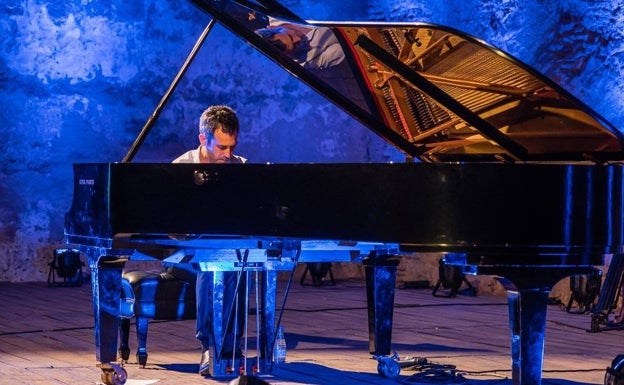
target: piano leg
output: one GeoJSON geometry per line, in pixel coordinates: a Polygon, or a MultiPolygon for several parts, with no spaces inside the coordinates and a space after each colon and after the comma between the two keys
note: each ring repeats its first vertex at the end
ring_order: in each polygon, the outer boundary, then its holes
{"type": "Polygon", "coordinates": [[[505,288],[508,294],[509,318],[511,333],[512,379],[512,385],[541,385],[546,322],[547,307],[549,292],[556,283],[566,277],[578,274],[588,274],[594,271],[593,267],[583,266],[477,266],[479,274],[494,275],[505,288]]]}
{"type": "Polygon", "coordinates": [[[393,308],[395,291],[396,273],[397,267],[400,261],[400,257],[393,255],[374,255],[371,252],[371,256],[364,259],[363,263],[365,271],[367,294],[368,322],[369,336],[369,347],[370,353],[376,356],[385,356],[391,354],[391,345],[393,314],[393,308]]]}
{"type": "Polygon", "coordinates": [[[87,253],[91,271],[92,295],[94,310],[94,329],[97,365],[101,368],[102,372],[101,378],[103,383],[111,385],[124,384],[127,378],[127,372],[117,361],[117,349],[120,318],[121,276],[126,259],[124,258],[90,255],[87,253]]]}
{"type": "Polygon", "coordinates": [[[519,291],[508,291],[509,318],[511,333],[512,379],[513,384],[534,385],[541,384],[542,363],[545,335],[547,304],[549,293],[543,290],[521,290],[519,291]]]}

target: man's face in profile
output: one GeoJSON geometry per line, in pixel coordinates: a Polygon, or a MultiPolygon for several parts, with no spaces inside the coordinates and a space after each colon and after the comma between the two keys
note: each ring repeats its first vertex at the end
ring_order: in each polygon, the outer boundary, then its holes
{"type": "Polygon", "coordinates": [[[277,46],[284,50],[283,52],[290,55],[297,50],[303,41],[305,41],[305,35],[299,31],[289,28],[284,27],[280,27],[275,30],[275,34],[272,38],[276,43],[277,46]]]}

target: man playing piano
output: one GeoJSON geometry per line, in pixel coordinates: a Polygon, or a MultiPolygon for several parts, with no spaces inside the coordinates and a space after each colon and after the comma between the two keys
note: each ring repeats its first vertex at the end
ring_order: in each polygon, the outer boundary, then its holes
{"type": "Polygon", "coordinates": [[[186,152],[174,160],[173,163],[245,163],[247,159],[233,154],[237,141],[239,129],[239,124],[238,119],[233,109],[224,105],[216,105],[207,108],[201,115],[199,123],[199,134],[198,136],[200,144],[198,148],[186,152]]]}
{"type": "MultiPolygon", "coordinates": [[[[224,105],[216,105],[207,108],[201,115],[199,122],[199,147],[186,152],[174,160],[173,163],[244,163],[248,160],[233,153],[238,140],[239,124],[237,116],[233,109],[224,105]]],[[[209,350],[214,341],[212,341],[214,335],[211,330],[212,316],[212,308],[207,301],[212,295],[214,272],[200,272],[197,276],[196,286],[197,308],[196,337],[201,343],[202,353],[198,372],[202,375],[209,375],[209,350]]],[[[234,334],[232,324],[227,331],[227,335],[223,345],[222,356],[227,357],[234,355],[241,358],[240,344],[244,322],[243,317],[245,313],[242,308],[245,304],[244,295],[238,295],[238,311],[234,312],[240,317],[236,323],[237,329],[234,334]]],[[[233,298],[236,290],[237,272],[224,272],[223,319],[225,329],[231,306],[235,303],[233,298]]],[[[245,282],[242,281],[239,288],[239,293],[245,293],[245,282]]]]}

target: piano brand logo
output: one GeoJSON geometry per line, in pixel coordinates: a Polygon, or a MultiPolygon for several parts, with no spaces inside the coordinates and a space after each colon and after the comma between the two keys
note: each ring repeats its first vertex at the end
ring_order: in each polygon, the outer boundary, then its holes
{"type": "Polygon", "coordinates": [[[79,185],[94,185],[94,179],[79,179],[79,185]]]}

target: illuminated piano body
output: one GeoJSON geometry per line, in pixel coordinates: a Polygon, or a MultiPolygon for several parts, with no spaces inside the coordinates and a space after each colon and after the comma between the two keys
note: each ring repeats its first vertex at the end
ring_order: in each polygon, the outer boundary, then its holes
{"type": "MultiPolygon", "coordinates": [[[[66,239],[87,254],[92,273],[95,322],[96,355],[106,383],[120,381],[116,359],[120,274],[125,261],[161,249],[163,258],[211,271],[243,270],[260,274],[263,324],[260,331],[262,371],[270,371],[274,327],[276,273],[302,262],[335,261],[365,263],[371,354],[382,356],[391,354],[392,313],[396,267],[403,253],[439,251],[457,253],[466,273],[496,275],[508,290],[512,331],[512,375],[514,385],[540,385],[548,291],[557,281],[569,275],[590,273],[603,262],[603,254],[620,252],[623,238],[623,137],[619,131],[559,86],[502,52],[456,30],[427,24],[307,23],[274,1],[193,1],[208,14],[405,153],[408,161],[400,164],[131,164],[132,153],[121,163],[74,165],[74,201],[66,216],[66,239]],[[275,20],[330,31],[342,48],[340,65],[322,69],[308,68],[255,31],[275,20]],[[226,198],[236,203],[225,205],[197,204],[226,198]],[[220,221],[201,220],[215,215],[220,221]]],[[[214,376],[227,376],[225,361],[216,360],[212,366],[214,376]]]]}

